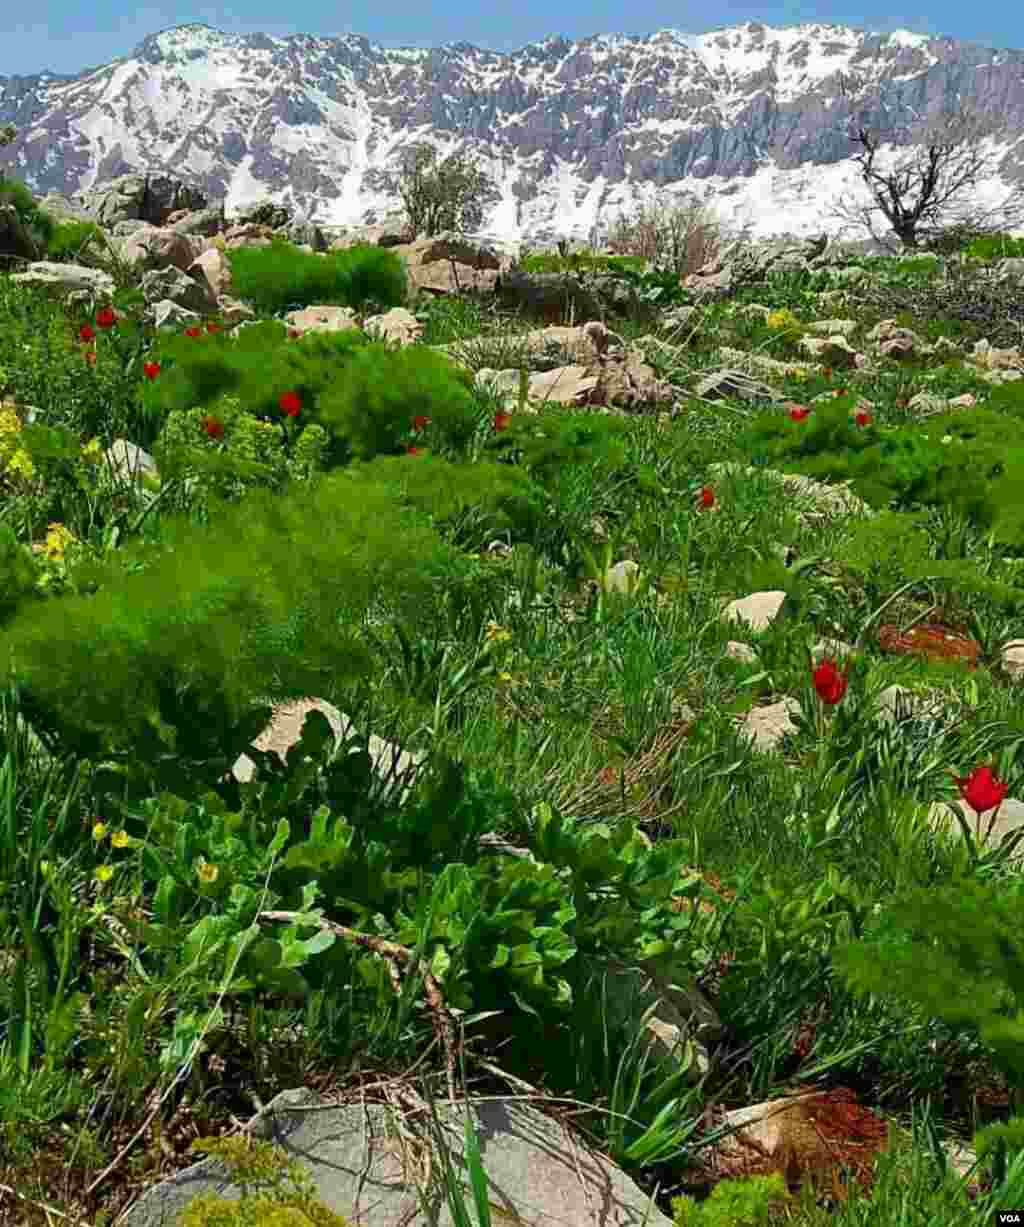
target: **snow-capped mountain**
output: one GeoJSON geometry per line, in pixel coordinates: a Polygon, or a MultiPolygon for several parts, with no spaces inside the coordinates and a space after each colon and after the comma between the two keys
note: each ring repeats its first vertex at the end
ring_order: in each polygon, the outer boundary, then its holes
{"type": "Polygon", "coordinates": [[[480,233],[497,239],[583,238],[644,203],[674,204],[687,194],[707,203],[728,228],[748,227],[751,235],[837,233],[841,224],[828,216],[833,200],[869,200],[851,156],[862,151],[847,137],[852,117],[878,131],[903,131],[903,148],[884,144],[875,162],[883,169],[908,153],[907,145],[955,99],[999,124],[986,146],[997,173],[972,195],[985,207],[997,206],[1024,177],[1024,52],[902,32],[875,34],[838,25],[808,24],[780,28],[750,23],[694,35],[666,29],[647,37],[601,35],[573,42],[550,38],[506,55],[459,43],[433,49],[383,48],[362,37],[232,35],[199,23],[179,26],[145,38],[130,55],[77,75],[0,76],[0,124],[14,123],[18,138],[0,153],[0,167],[40,196],[54,190],[69,198],[127,172],[167,172],[183,177],[232,212],[267,197],[327,226],[374,221],[402,205],[383,178],[400,171],[403,151],[420,140],[434,144],[441,159],[459,151],[481,170],[491,184],[480,233]],[[856,72],[871,87],[855,113],[839,92],[838,73],[856,72]]]}

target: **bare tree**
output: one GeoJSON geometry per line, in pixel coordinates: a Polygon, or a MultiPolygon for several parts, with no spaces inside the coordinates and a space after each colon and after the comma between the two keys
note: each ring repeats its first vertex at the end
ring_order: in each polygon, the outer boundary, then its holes
{"type": "MultiPolygon", "coordinates": [[[[855,122],[849,138],[862,146],[862,152],[853,159],[861,166],[861,177],[873,196],[873,204],[852,205],[841,202],[834,207],[833,216],[867,230],[875,240],[890,252],[942,244],[943,236],[964,239],[997,232],[1022,221],[1020,193],[1011,192],[999,207],[985,211],[969,199],[980,178],[992,172],[991,162],[980,150],[978,143],[997,129],[994,123],[962,109],[946,115],[925,130],[912,157],[886,173],[874,165],[882,136],[859,121],[855,122]],[[898,246],[876,231],[872,220],[880,210],[898,246]]],[[[846,81],[840,78],[840,95],[851,98],[846,81]]],[[[863,89],[862,82],[856,82],[858,95],[863,89]]]]}
{"type": "Polygon", "coordinates": [[[392,176],[387,186],[398,190],[414,232],[430,237],[445,229],[472,230],[481,223],[483,212],[480,198],[486,186],[486,178],[459,155],[452,155],[436,167],[437,151],[429,144],[419,144],[412,147],[398,184],[392,176]]]}

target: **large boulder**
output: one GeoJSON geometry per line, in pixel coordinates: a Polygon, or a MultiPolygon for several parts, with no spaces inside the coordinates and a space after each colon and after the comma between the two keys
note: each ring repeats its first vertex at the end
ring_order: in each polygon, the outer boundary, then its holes
{"type": "Polygon", "coordinates": [[[577,321],[591,319],[601,314],[601,305],[597,294],[585,285],[579,275],[567,273],[527,273],[518,268],[512,268],[501,276],[494,287],[497,300],[502,306],[522,309],[526,315],[550,322],[560,321],[573,315],[577,321]]]}
{"type": "Polygon", "coordinates": [[[171,212],[185,208],[192,210],[205,208],[208,202],[200,190],[171,175],[158,173],[123,175],[97,188],[87,189],[76,194],[75,201],[99,224],[110,227],[122,220],[137,219],[161,226],[171,212]]]}

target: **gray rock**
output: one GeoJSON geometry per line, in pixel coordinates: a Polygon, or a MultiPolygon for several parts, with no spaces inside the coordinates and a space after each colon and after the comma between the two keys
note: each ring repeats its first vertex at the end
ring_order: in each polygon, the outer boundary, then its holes
{"type": "MultiPolygon", "coordinates": [[[[362,1227],[392,1227],[402,1221],[409,1227],[455,1227],[442,1185],[426,1186],[417,1152],[430,1151],[433,1174],[443,1168],[429,1116],[423,1111],[402,1113],[410,1162],[406,1162],[396,1132],[399,1122],[384,1104],[330,1106],[309,1090],[301,1088],[280,1093],[257,1118],[253,1133],[277,1145],[306,1169],[321,1202],[362,1227]],[[425,1215],[415,1189],[419,1188],[437,1218],[425,1215]]],[[[671,1223],[626,1174],[564,1125],[532,1107],[508,1098],[473,1102],[470,1109],[496,1220],[514,1215],[536,1227],[639,1227],[670,1227],[671,1223]]],[[[149,1189],[127,1213],[125,1227],[170,1227],[192,1200],[207,1193],[237,1201],[242,1190],[229,1183],[222,1162],[212,1157],[149,1189]]],[[[435,1105],[454,1171],[460,1180],[473,1222],[476,1218],[463,1154],[466,1105],[441,1103],[435,1105]]]]}

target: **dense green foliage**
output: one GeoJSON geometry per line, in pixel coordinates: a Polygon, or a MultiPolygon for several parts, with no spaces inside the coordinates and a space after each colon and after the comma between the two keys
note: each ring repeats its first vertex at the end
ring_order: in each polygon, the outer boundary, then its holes
{"type": "Polygon", "coordinates": [[[301,250],[293,244],[275,239],[269,247],[237,247],[226,253],[232,276],[232,283],[240,297],[251,302],[263,311],[275,311],[296,303],[331,302],[360,309],[370,303],[379,311],[402,305],[407,295],[407,274],[403,262],[390,250],[376,246],[360,245],[321,255],[301,250]]]}
{"type": "Polygon", "coordinates": [[[596,255],[587,251],[564,256],[554,253],[539,253],[527,255],[521,259],[520,264],[524,272],[547,273],[558,273],[570,271],[593,272],[620,272],[624,270],[641,271],[646,262],[638,256],[616,256],[596,255]]]}
{"type": "Polygon", "coordinates": [[[48,260],[59,262],[69,261],[75,262],[87,248],[102,250],[102,230],[95,223],[72,220],[57,222],[48,240],[46,256],[48,260]]]}
{"type": "Polygon", "coordinates": [[[831,482],[850,482],[850,489],[872,507],[948,506],[966,515],[1008,547],[1024,549],[1024,515],[1021,503],[1024,475],[1024,433],[1011,418],[979,407],[968,413],[943,414],[911,427],[895,427],[881,433],[873,423],[864,428],[857,426],[851,413],[856,397],[845,396],[816,407],[808,419],[796,423],[776,413],[764,413],[752,422],[744,440],[760,462],[831,482]]]}
{"type": "Polygon", "coordinates": [[[716,1185],[710,1197],[699,1206],[692,1198],[680,1197],[673,1199],[674,1221],[675,1227],[752,1227],[770,1222],[773,1213],[779,1210],[788,1196],[782,1175],[774,1174],[770,1176],[757,1176],[736,1180],[723,1180],[716,1185]]]}
{"type": "Polygon", "coordinates": [[[203,750],[194,757],[221,759],[226,718],[236,723],[255,694],[313,693],[331,677],[333,686],[370,665],[355,638],[343,632],[342,614],[358,617],[371,596],[393,588],[395,603],[422,611],[437,578],[459,565],[459,553],[442,544],[422,518],[400,510],[385,493],[363,483],[357,488],[343,474],[304,487],[302,499],[268,499],[268,491],[256,489],[237,505],[222,507],[206,533],[162,551],[142,575],[127,574],[115,563],[95,596],[69,598],[10,620],[4,631],[5,660],[43,704],[69,744],[94,754],[103,740],[156,748],[177,738],[198,740],[203,750]],[[201,692],[219,712],[204,723],[195,719],[201,692]],[[289,667],[281,669],[284,643],[289,667]]]}
{"type": "Polygon", "coordinates": [[[13,205],[19,220],[40,251],[40,259],[44,255],[57,227],[57,222],[48,212],[39,205],[31,191],[20,181],[13,179],[0,180],[0,203],[13,205]]]}
{"type": "Polygon", "coordinates": [[[1005,258],[1024,256],[1024,239],[1012,237],[1008,235],[993,235],[976,238],[964,247],[963,254],[968,258],[987,262],[1005,258]]]}

